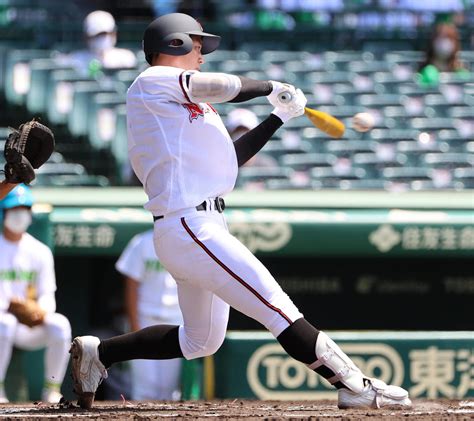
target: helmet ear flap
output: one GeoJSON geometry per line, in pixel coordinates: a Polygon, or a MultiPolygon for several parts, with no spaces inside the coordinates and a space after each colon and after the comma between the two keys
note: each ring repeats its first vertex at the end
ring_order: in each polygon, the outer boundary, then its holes
{"type": "Polygon", "coordinates": [[[166,36],[162,41],[161,53],[167,54],[175,56],[188,54],[193,49],[193,43],[192,39],[189,35],[182,33],[173,33],[166,36]]]}

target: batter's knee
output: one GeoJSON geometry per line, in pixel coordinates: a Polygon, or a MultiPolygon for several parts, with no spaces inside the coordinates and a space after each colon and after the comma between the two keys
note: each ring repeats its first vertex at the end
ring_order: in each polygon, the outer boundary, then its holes
{"type": "Polygon", "coordinates": [[[214,332],[206,337],[189,337],[184,333],[182,341],[181,336],[181,331],[180,334],[180,343],[184,357],[188,360],[199,358],[207,356],[212,355],[217,352],[223,343],[225,338],[225,330],[221,332],[214,332]]]}
{"type": "Polygon", "coordinates": [[[52,338],[70,341],[71,339],[71,326],[69,320],[63,315],[58,313],[46,314],[44,323],[47,330],[49,334],[52,338]]]}
{"type": "Polygon", "coordinates": [[[13,315],[9,313],[0,313],[0,337],[6,338],[10,338],[14,336],[16,328],[17,328],[18,322],[17,318],[13,315]]]}

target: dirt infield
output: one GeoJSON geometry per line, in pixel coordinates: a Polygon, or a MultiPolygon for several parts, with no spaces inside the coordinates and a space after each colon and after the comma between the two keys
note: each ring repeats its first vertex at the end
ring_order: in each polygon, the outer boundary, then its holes
{"type": "Polygon", "coordinates": [[[413,409],[407,410],[392,410],[388,409],[380,410],[367,409],[353,410],[338,410],[334,401],[305,401],[295,402],[236,400],[208,401],[161,402],[96,402],[93,409],[88,411],[76,407],[75,403],[66,403],[66,405],[49,405],[41,403],[15,404],[6,404],[0,405],[0,419],[21,420],[45,420],[78,419],[97,420],[101,419],[126,420],[148,420],[164,418],[169,419],[190,419],[207,420],[211,418],[232,420],[237,419],[254,419],[267,420],[290,419],[335,420],[387,419],[392,420],[463,420],[474,419],[474,400],[439,400],[435,401],[423,400],[415,401],[413,409]]]}

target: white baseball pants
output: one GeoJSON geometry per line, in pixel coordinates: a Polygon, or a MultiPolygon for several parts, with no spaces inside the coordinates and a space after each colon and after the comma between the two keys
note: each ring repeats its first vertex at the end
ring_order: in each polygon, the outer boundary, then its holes
{"type": "Polygon", "coordinates": [[[31,328],[18,322],[17,318],[9,313],[0,313],[0,384],[4,381],[11,356],[13,345],[24,350],[37,350],[46,347],[45,360],[45,380],[50,383],[61,384],[64,378],[69,359],[69,351],[71,340],[71,327],[67,318],[59,313],[46,314],[44,324],[31,328]]]}
{"type": "Polygon", "coordinates": [[[208,211],[198,211],[194,208],[169,214],[154,223],[154,243],[158,258],[177,281],[179,302],[183,317],[184,323],[179,330],[180,347],[186,360],[214,354],[224,341],[229,315],[229,306],[258,321],[276,337],[292,323],[303,316],[266,268],[242,243],[229,233],[223,214],[217,212],[214,208],[212,200],[208,200],[208,211]]]}

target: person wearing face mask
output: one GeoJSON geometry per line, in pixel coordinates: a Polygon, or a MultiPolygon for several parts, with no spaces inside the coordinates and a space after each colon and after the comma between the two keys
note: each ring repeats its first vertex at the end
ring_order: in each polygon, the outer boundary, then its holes
{"type": "Polygon", "coordinates": [[[45,245],[26,232],[32,222],[32,213],[33,197],[30,189],[25,184],[18,184],[0,203],[2,230],[0,238],[0,403],[8,402],[4,386],[6,374],[14,346],[26,350],[34,350],[45,348],[45,374],[42,401],[57,404],[61,398],[60,388],[67,368],[69,356],[68,352],[71,339],[71,327],[67,318],[56,312],[56,303],[55,298],[56,284],[52,251],[45,245]],[[19,303],[35,299],[38,309],[33,327],[22,324],[12,312],[12,303],[19,303]]]}
{"type": "Polygon", "coordinates": [[[137,62],[135,54],[131,50],[115,47],[117,40],[117,29],[115,20],[111,14],[105,11],[97,10],[88,14],[85,19],[83,25],[84,34],[87,46],[87,50],[81,50],[71,53],[64,61],[72,65],[80,74],[95,77],[100,73],[101,69],[132,68],[136,66],[137,62]]]}
{"type": "Polygon", "coordinates": [[[459,33],[457,29],[453,24],[447,23],[442,23],[437,25],[431,39],[430,44],[426,52],[426,57],[420,66],[418,72],[418,77],[419,83],[423,86],[435,86],[439,84],[439,72],[455,72],[461,74],[467,74],[468,70],[463,65],[459,59],[460,41],[459,33]]]}

